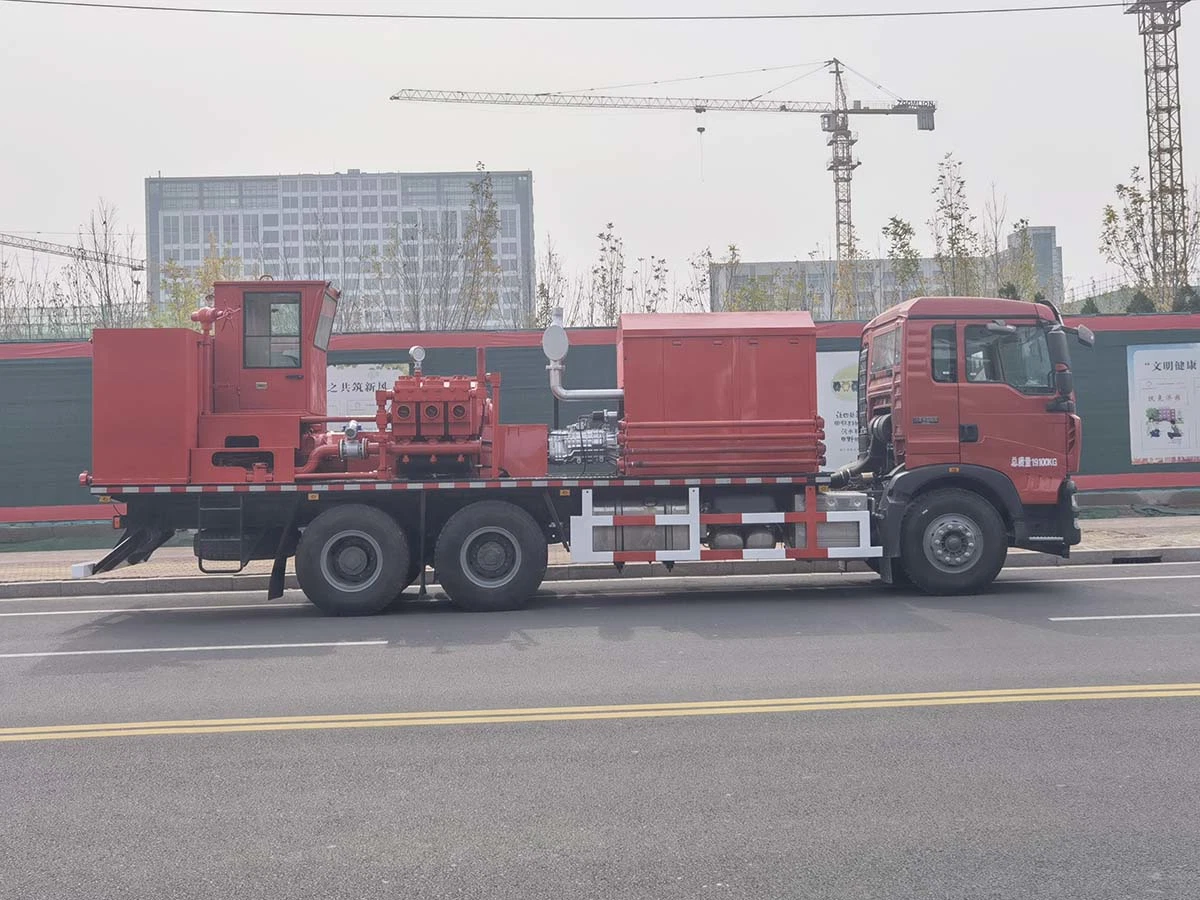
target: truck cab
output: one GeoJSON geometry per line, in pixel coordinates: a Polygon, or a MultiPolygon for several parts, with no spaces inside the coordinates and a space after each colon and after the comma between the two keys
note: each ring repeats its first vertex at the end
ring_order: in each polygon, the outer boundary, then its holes
{"type": "MultiPolygon", "coordinates": [[[[905,548],[905,518],[920,499],[935,491],[975,495],[995,510],[1004,529],[1007,545],[1066,557],[1079,539],[1072,475],[1079,469],[1081,425],[1075,409],[1068,335],[1090,345],[1092,337],[1088,329],[1069,329],[1051,304],[1000,299],[917,298],[894,307],[868,323],[863,332],[859,378],[860,460],[835,476],[838,480],[868,482],[876,498],[876,514],[885,560],[911,555],[916,548],[905,548]]],[[[986,523],[947,513],[922,538],[937,570],[946,577],[969,562],[985,541],[986,523]]]]}

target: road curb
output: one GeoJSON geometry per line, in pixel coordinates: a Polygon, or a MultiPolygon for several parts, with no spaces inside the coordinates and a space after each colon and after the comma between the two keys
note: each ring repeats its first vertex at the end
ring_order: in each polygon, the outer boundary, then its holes
{"type": "MultiPolygon", "coordinates": [[[[86,597],[120,595],[264,591],[268,588],[269,574],[207,575],[134,578],[108,578],[0,583],[0,600],[86,597]]],[[[610,565],[556,565],[548,568],[546,582],[577,580],[612,580],[653,577],[710,577],[726,575],[786,575],[868,571],[858,560],[844,563],[829,560],[759,561],[735,561],[678,563],[671,572],[661,563],[628,564],[620,571],[610,565]]],[[[1065,566],[1200,561],[1200,546],[1126,549],[1084,550],[1075,552],[1069,560],[1032,553],[1010,553],[1006,568],[1056,567],[1065,566]]],[[[294,575],[287,575],[286,588],[297,589],[298,585],[294,575]]]]}

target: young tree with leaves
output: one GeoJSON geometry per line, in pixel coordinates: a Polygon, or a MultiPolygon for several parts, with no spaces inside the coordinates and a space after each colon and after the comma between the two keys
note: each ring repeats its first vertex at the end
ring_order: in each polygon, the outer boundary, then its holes
{"type": "Polygon", "coordinates": [[[1155,304],[1145,292],[1139,290],[1132,297],[1126,309],[1126,313],[1131,315],[1146,314],[1151,314],[1156,312],[1155,304]]]}
{"type": "MultiPolygon", "coordinates": [[[[1156,310],[1169,311],[1179,286],[1169,283],[1175,273],[1162,272],[1154,251],[1155,239],[1151,213],[1154,196],[1139,168],[1133,167],[1128,182],[1115,185],[1116,202],[1108,204],[1103,208],[1100,237],[1100,250],[1109,263],[1119,268],[1127,281],[1152,297],[1156,310]]],[[[1200,258],[1200,195],[1195,189],[1187,211],[1184,236],[1184,267],[1187,272],[1194,271],[1200,258]]]]}
{"type": "Polygon", "coordinates": [[[211,305],[215,282],[237,280],[243,276],[243,265],[241,259],[219,250],[215,235],[210,235],[205,257],[198,268],[185,267],[174,261],[166,261],[161,268],[162,303],[152,312],[152,320],[155,325],[163,327],[194,327],[190,317],[193,312],[203,306],[211,305]]]}
{"type": "Polygon", "coordinates": [[[935,199],[935,213],[929,223],[934,241],[935,255],[941,277],[943,294],[953,296],[973,296],[978,289],[980,255],[979,250],[979,237],[975,227],[976,218],[969,205],[961,163],[949,152],[938,165],[938,174],[932,193],[935,199]]]}
{"type": "Polygon", "coordinates": [[[892,216],[882,230],[883,235],[887,241],[887,257],[897,284],[903,297],[910,297],[925,293],[926,289],[921,270],[921,256],[914,244],[916,233],[911,223],[897,216],[892,216]]]}

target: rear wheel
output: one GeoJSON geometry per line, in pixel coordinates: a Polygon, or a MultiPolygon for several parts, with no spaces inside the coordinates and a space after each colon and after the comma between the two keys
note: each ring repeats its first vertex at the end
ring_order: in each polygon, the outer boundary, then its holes
{"type": "Polygon", "coordinates": [[[320,514],[304,531],[296,551],[296,573],[301,588],[310,601],[328,615],[341,616],[371,615],[380,612],[392,601],[409,570],[410,557],[407,539],[397,523],[384,512],[369,506],[355,504],[335,507],[320,514]]]}
{"type": "Polygon", "coordinates": [[[902,527],[901,541],[903,568],[915,586],[927,593],[940,595],[978,593],[992,583],[1003,566],[1007,553],[1007,535],[1003,521],[994,507],[979,495],[960,489],[941,489],[919,496],[912,502],[902,527]]]}
{"type": "Polygon", "coordinates": [[[517,609],[526,606],[544,579],[547,566],[547,542],[541,528],[528,512],[510,503],[498,501],[481,501],[459,510],[447,521],[438,538],[434,555],[434,562],[438,581],[456,606],[469,611],[493,611],[517,609]]]}

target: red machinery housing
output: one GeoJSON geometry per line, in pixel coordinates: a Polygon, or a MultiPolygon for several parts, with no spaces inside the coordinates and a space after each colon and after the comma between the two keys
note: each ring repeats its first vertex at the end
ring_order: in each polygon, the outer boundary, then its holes
{"type": "Polygon", "coordinates": [[[622,315],[618,335],[618,379],[624,394],[624,417],[620,426],[621,472],[632,476],[684,474],[702,471],[724,474],[771,474],[787,472],[818,472],[825,462],[824,423],[817,413],[816,364],[816,328],[808,312],[669,314],[622,315]]]}
{"type": "Polygon", "coordinates": [[[94,421],[92,482],[123,483],[151,480],[161,485],[311,482],[350,478],[379,480],[444,477],[535,477],[546,474],[547,427],[534,425],[504,426],[498,423],[499,376],[480,369],[475,376],[433,377],[418,374],[399,378],[391,391],[377,392],[376,433],[361,431],[351,417],[329,417],[326,411],[326,353],[340,294],[322,281],[253,281],[216,284],[213,305],[192,315],[203,329],[98,329],[94,334],[94,421]],[[343,431],[328,431],[329,422],[345,423],[343,431]]]}

